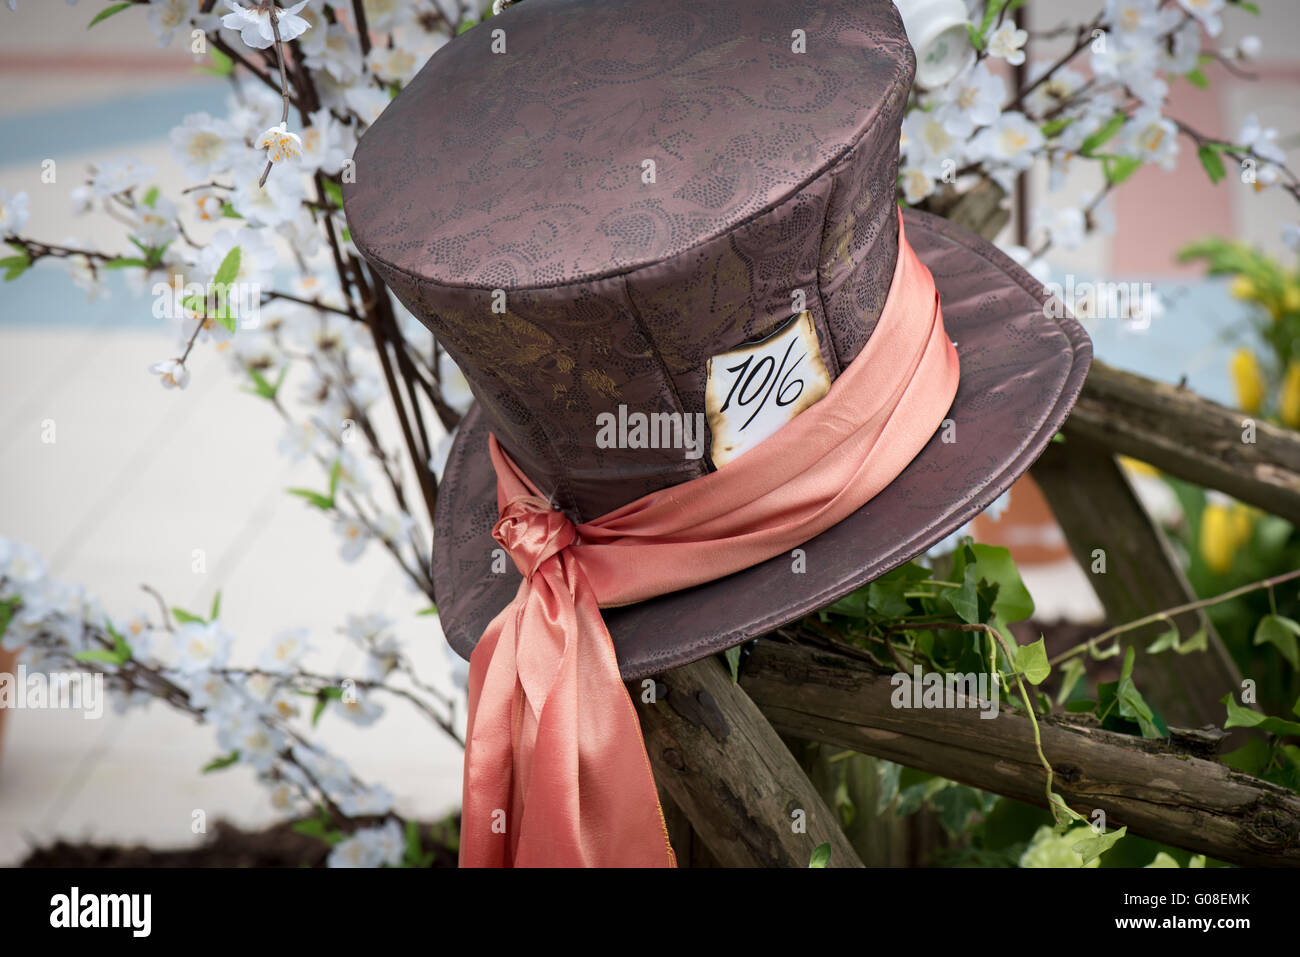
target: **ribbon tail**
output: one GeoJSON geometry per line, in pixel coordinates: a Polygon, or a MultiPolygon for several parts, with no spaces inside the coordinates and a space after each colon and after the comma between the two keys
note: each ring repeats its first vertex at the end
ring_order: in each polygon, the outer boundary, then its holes
{"type": "Polygon", "coordinates": [[[572,554],[561,552],[544,561],[486,632],[471,658],[470,695],[471,730],[468,736],[461,842],[461,866],[572,867],[673,867],[675,862],[635,708],[620,675],[613,644],[586,576],[572,554]]]}

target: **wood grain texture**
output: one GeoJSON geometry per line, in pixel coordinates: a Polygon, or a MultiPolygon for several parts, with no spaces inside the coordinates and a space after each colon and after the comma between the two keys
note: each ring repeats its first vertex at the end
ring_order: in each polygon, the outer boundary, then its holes
{"type": "MultiPolygon", "coordinates": [[[[1066,537],[1074,557],[1086,572],[1112,623],[1123,623],[1198,599],[1178,565],[1167,540],[1140,503],[1109,449],[1081,435],[1071,435],[1064,444],[1052,443],[1031,470],[1066,537]],[[1093,571],[1098,548],[1104,553],[1105,571],[1093,571]]],[[[1182,655],[1169,652],[1159,656],[1138,655],[1136,675],[1138,685],[1171,724],[1194,726],[1223,723],[1225,714],[1222,697],[1241,688],[1241,674],[1203,609],[1172,618],[1185,640],[1202,628],[1208,633],[1207,652],[1182,655]]],[[[1141,650],[1169,627],[1162,623],[1127,632],[1123,641],[1141,650]]]]}
{"type": "MultiPolygon", "coordinates": [[[[897,709],[892,706],[890,676],[842,654],[764,639],[748,659],[740,684],[780,733],[861,751],[1033,804],[1046,806],[1045,772],[1036,755],[1031,725],[1024,715],[1004,712],[993,720],[980,719],[978,709],[897,709]]],[[[1206,744],[1195,733],[1177,738],[1191,742],[1186,748],[1114,733],[1057,718],[1041,718],[1043,749],[1056,771],[1056,789],[1076,811],[1089,817],[1097,807],[1106,811],[1108,827],[1128,826],[1131,832],[1237,864],[1257,866],[1300,866],[1300,795],[1198,756],[1206,744]]]]}
{"type": "Polygon", "coordinates": [[[725,866],[807,867],[815,848],[824,842],[831,845],[830,867],[862,867],[861,861],[801,767],[748,695],[733,683],[725,666],[713,656],[666,673],[657,683],[654,703],[643,701],[643,686],[637,682],[629,687],[640,714],[645,742],[658,784],[692,824],[694,840],[703,841],[714,860],[725,866]]]}

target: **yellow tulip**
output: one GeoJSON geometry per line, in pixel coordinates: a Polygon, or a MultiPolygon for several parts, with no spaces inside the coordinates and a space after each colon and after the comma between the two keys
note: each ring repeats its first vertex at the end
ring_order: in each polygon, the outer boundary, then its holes
{"type": "Polygon", "coordinates": [[[1300,284],[1293,282],[1286,284],[1284,289],[1282,302],[1283,308],[1286,312],[1291,313],[1300,312],[1300,284]]]}
{"type": "Polygon", "coordinates": [[[1246,545],[1252,536],[1254,523],[1254,516],[1250,507],[1237,502],[1231,509],[1232,539],[1236,548],[1246,545]]]}
{"type": "Polygon", "coordinates": [[[1212,571],[1221,575],[1231,569],[1236,548],[1232,517],[1227,506],[1216,503],[1208,503],[1202,513],[1199,542],[1201,556],[1212,571]]]}
{"type": "Polygon", "coordinates": [[[1230,362],[1230,369],[1236,389],[1240,409],[1251,414],[1258,412],[1262,405],[1265,393],[1265,384],[1263,374],[1255,354],[1250,349],[1242,347],[1234,353],[1230,362]]]}
{"type": "Polygon", "coordinates": [[[1255,285],[1251,279],[1244,275],[1238,275],[1232,281],[1230,287],[1231,294],[1236,298],[1244,300],[1254,299],[1256,293],[1256,289],[1255,285]]]}
{"type": "Polygon", "coordinates": [[[1300,360],[1294,359],[1289,363],[1284,375],[1279,398],[1279,417],[1284,424],[1293,429],[1300,429],[1300,360]]]}

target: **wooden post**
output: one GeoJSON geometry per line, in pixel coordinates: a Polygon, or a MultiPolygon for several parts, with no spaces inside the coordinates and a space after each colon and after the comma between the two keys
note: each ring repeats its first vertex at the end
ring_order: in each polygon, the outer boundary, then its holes
{"type": "MultiPolygon", "coordinates": [[[[1122,623],[1196,599],[1161,530],[1152,522],[1109,450],[1082,435],[1071,434],[1063,444],[1052,443],[1031,470],[1044,493],[1077,561],[1086,572],[1112,623],[1122,623]]],[[[1136,677],[1139,685],[1171,724],[1190,726],[1221,724],[1227,715],[1220,699],[1241,689],[1241,675],[1203,609],[1173,618],[1185,639],[1202,629],[1207,632],[1207,652],[1181,655],[1169,651],[1157,657],[1138,655],[1136,677]]],[[[1127,633],[1123,640],[1141,649],[1169,626],[1161,623],[1127,633]]]]}
{"type": "Polygon", "coordinates": [[[653,704],[646,702],[639,683],[629,689],[640,713],[644,737],[658,784],[689,819],[695,833],[722,866],[807,867],[817,846],[831,844],[830,867],[861,867],[860,859],[802,769],[748,695],[733,683],[725,666],[714,656],[666,673],[657,681],[653,704]]]}

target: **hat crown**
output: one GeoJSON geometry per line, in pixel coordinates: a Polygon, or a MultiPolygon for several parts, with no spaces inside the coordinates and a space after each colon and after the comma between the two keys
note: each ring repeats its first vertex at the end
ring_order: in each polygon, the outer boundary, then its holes
{"type": "Polygon", "coordinates": [[[344,187],[352,239],[408,308],[429,327],[465,373],[497,438],[541,491],[578,521],[589,520],[652,491],[695,478],[713,468],[713,429],[693,448],[689,429],[706,414],[710,362],[788,328],[792,317],[806,310],[810,347],[830,381],[862,350],[884,303],[895,262],[898,134],[915,64],[898,13],[890,0],[664,0],[527,0],[444,45],[368,131],[356,151],[356,183],[344,187]],[[683,442],[668,448],[601,440],[599,421],[657,414],[681,417],[683,442]]]}

